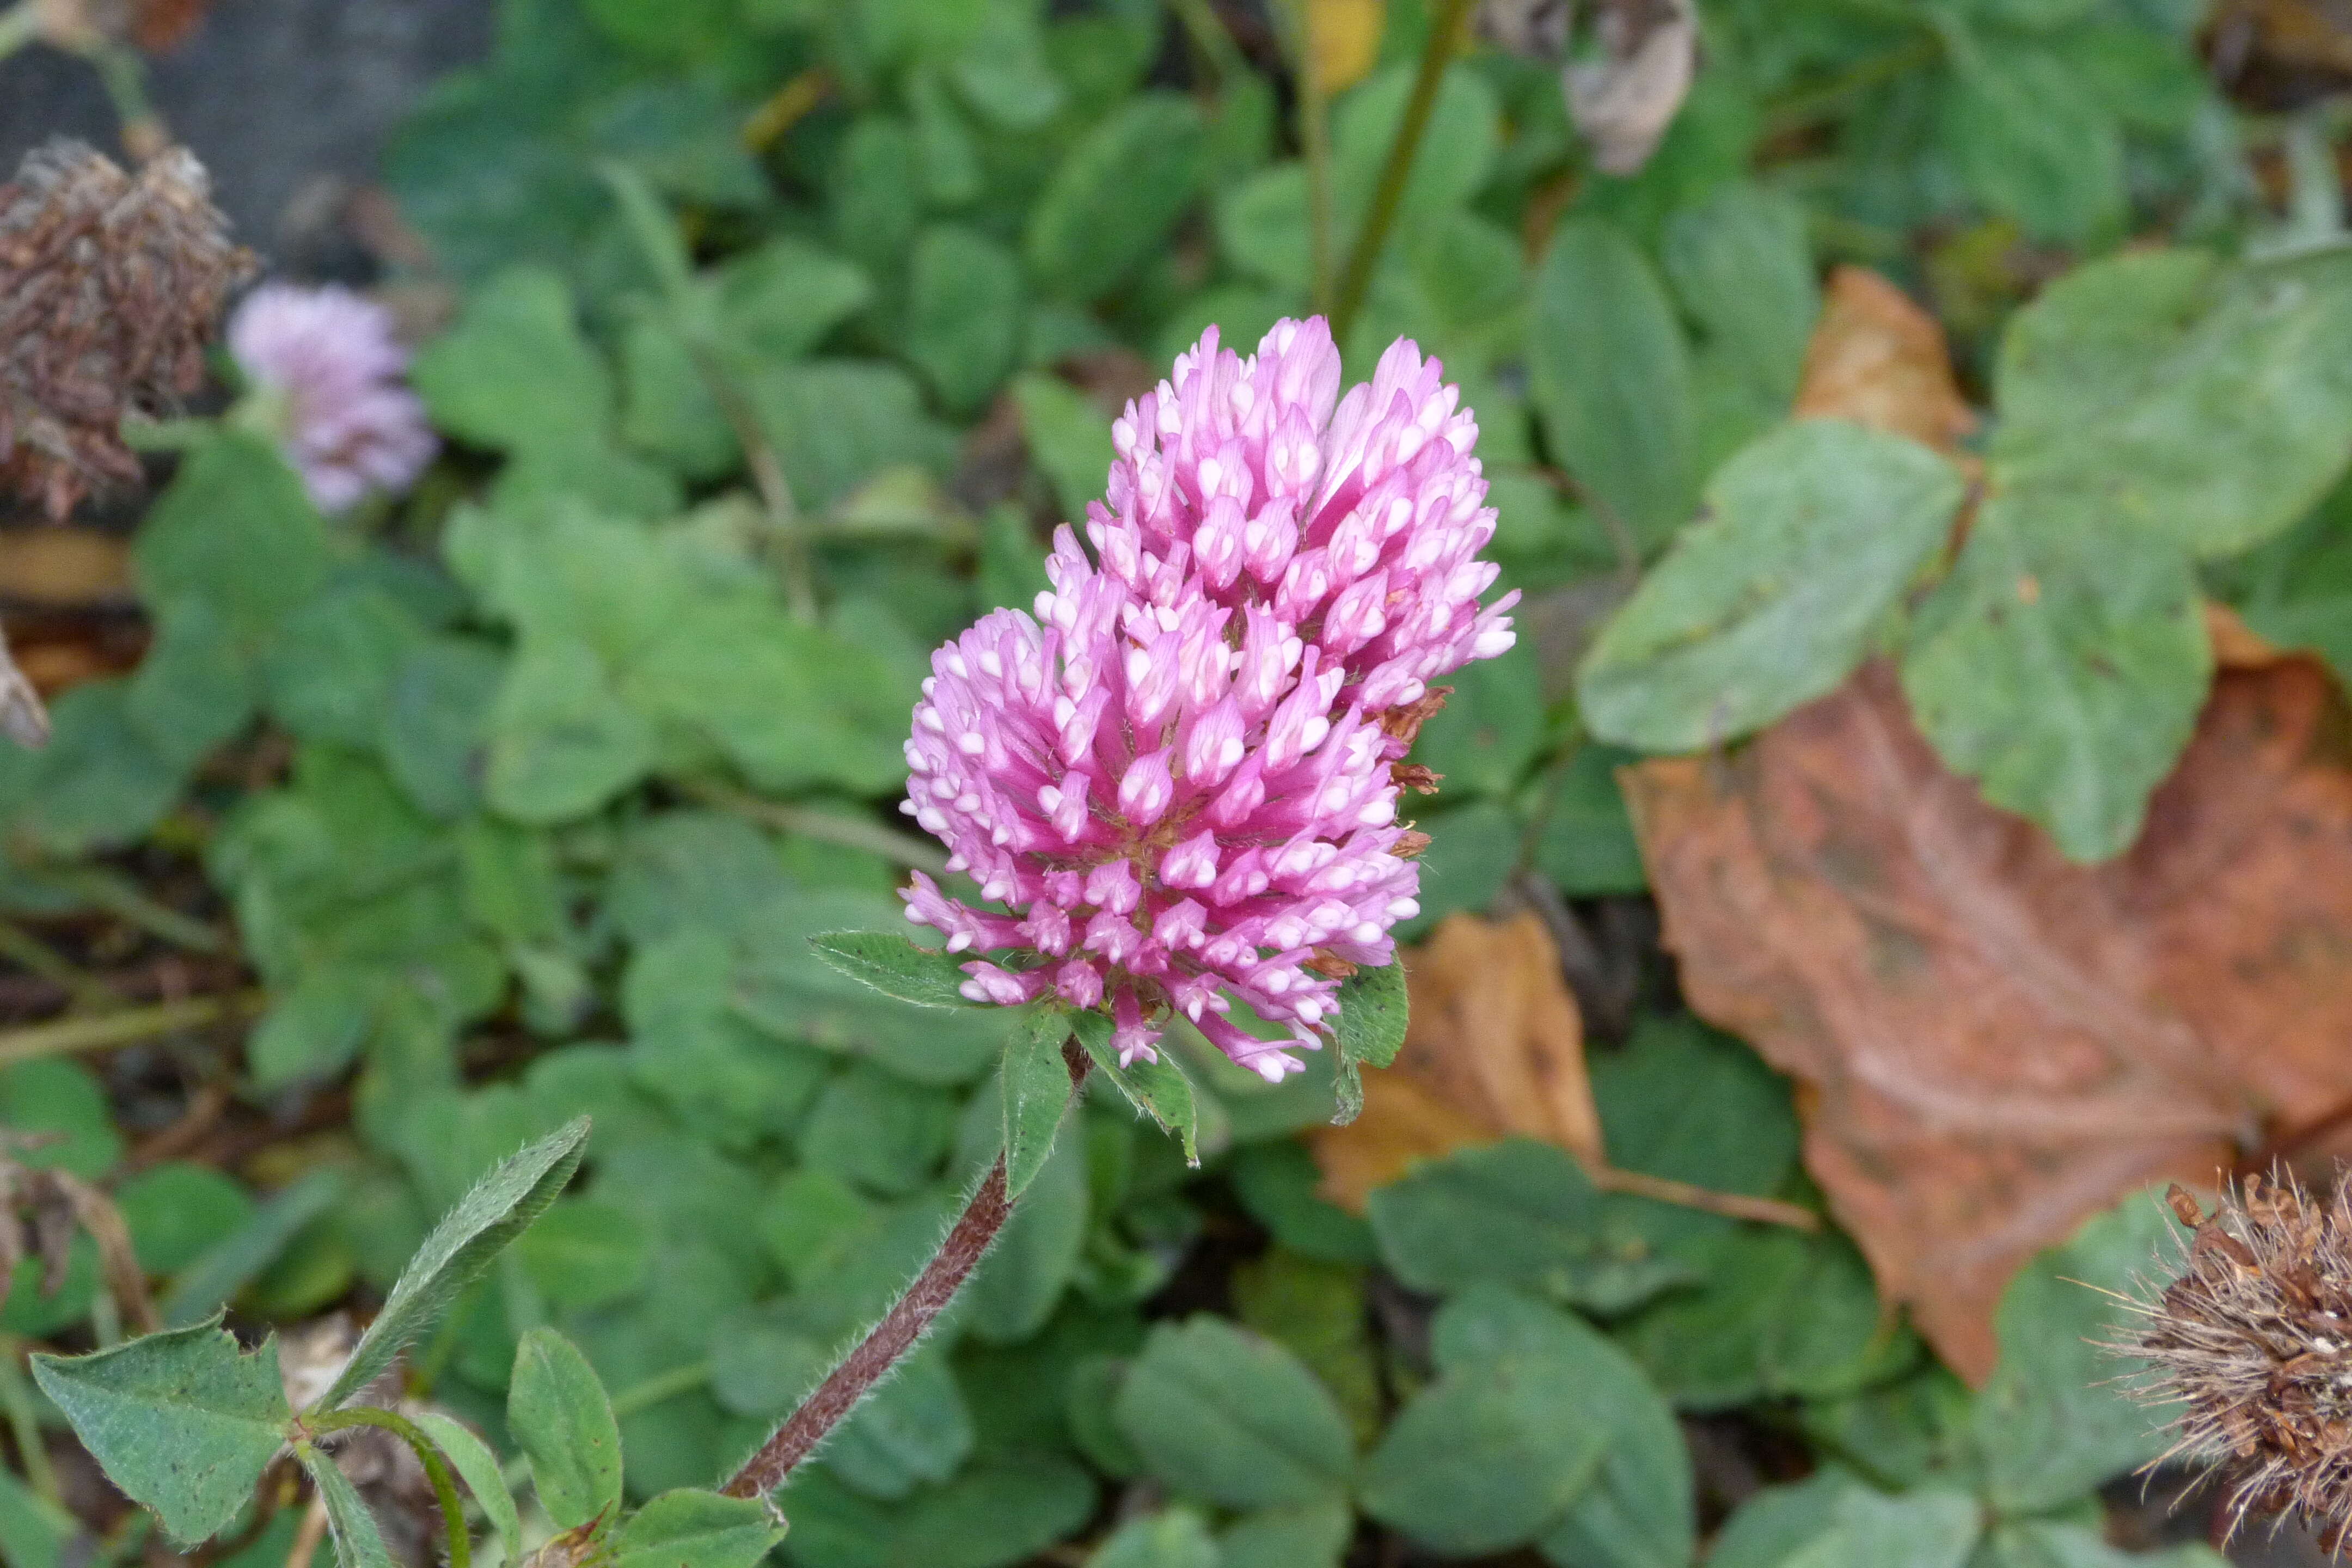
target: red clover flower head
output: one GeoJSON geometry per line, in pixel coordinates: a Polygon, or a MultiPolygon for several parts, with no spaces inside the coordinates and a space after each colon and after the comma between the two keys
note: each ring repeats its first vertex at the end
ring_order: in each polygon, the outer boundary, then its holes
{"type": "Polygon", "coordinates": [[[421,400],[402,383],[407,355],[394,334],[392,315],[385,308],[340,287],[310,289],[267,283],[239,304],[227,328],[228,345],[240,366],[259,388],[283,402],[278,412],[281,446],[318,508],[330,513],[346,510],[373,489],[396,494],[410,486],[431,460],[437,447],[421,400]]]}
{"type": "Polygon", "coordinates": [[[909,919],[945,932],[950,952],[1000,954],[965,963],[967,996],[1013,1005],[1048,996],[1111,1016],[1122,1061],[1149,1057],[1170,1013],[1179,1011],[1229,1056],[1274,1080],[1304,1066],[1286,1047],[1317,1048],[1345,973],[1394,960],[1390,927],[1417,913],[1419,836],[1397,822],[1401,757],[1444,693],[1429,681],[1512,646],[1508,596],[1481,609],[1498,568],[1475,557],[1493,531],[1471,415],[1410,341],[1391,347],[1370,382],[1339,398],[1340,359],[1322,319],[1278,323],[1249,361],[1219,349],[1215,328],[1117,423],[1107,501],[1088,508],[1092,559],[1067,527],[1058,531],[1034,616],[998,609],[935,654],[907,751],[912,774],[905,811],[944,842],[989,909],[952,899],[920,873],[907,895],[909,919]],[[1289,1040],[1260,1041],[1226,1018],[1234,997],[1292,1031],[1289,1040]]]}

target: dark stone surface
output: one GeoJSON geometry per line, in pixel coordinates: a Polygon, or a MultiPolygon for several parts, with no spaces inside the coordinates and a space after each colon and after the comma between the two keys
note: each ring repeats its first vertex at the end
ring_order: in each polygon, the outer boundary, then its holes
{"type": "MultiPolygon", "coordinates": [[[[212,173],[216,198],[236,224],[238,236],[281,269],[335,276],[358,265],[332,240],[336,216],[349,190],[372,180],[387,137],[426,85],[441,74],[488,53],[495,26],[494,0],[219,0],[175,48],[150,61],[152,96],[174,133],[192,147],[212,173]]],[[[120,157],[115,119],[92,68],[79,60],[37,45],[0,62],[0,176],[13,170],[25,150],[58,132],[76,135],[120,157]]]]}

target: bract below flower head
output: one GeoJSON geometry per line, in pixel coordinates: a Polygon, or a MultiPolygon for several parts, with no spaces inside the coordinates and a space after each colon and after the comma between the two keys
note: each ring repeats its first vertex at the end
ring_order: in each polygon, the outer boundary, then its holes
{"type": "Polygon", "coordinates": [[[1507,600],[1483,611],[1476,601],[1496,573],[1475,555],[1493,531],[1468,415],[1409,342],[1391,348],[1373,383],[1338,400],[1339,359],[1321,321],[1281,323],[1249,363],[1218,353],[1214,331],[1119,422],[1108,506],[1089,509],[1094,560],[1067,528],[1058,531],[1034,616],[1000,609],[935,654],[907,752],[912,776],[905,810],[950,847],[950,868],[971,877],[987,909],[955,900],[919,874],[908,897],[909,919],[946,932],[950,952],[997,954],[965,964],[971,999],[1012,1005],[1047,997],[1110,1014],[1123,1061],[1150,1054],[1170,1014],[1181,1012],[1228,1055],[1274,1079],[1304,1065],[1287,1047],[1315,1048],[1337,1005],[1338,974],[1394,961],[1391,927],[1418,912],[1417,836],[1398,826],[1395,764],[1434,701],[1430,679],[1511,646],[1507,600]],[[1227,1019],[1233,998],[1291,1029],[1289,1040],[1262,1041],[1227,1019]]]}

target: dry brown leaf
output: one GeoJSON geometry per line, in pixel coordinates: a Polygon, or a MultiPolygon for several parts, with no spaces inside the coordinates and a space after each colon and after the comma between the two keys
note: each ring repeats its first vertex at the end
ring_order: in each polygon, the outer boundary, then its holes
{"type": "Polygon", "coordinates": [[[1656,150],[1690,89],[1696,70],[1699,26],[1693,0],[1602,0],[1592,21],[1599,58],[1573,62],[1563,68],[1562,80],[1570,118],[1592,144],[1594,166],[1607,174],[1628,176],[1639,171],[1656,150]]]}
{"type": "Polygon", "coordinates": [[[1403,952],[1411,1005],[1406,1039],[1391,1068],[1367,1075],[1364,1111],[1349,1125],[1318,1130],[1311,1139],[1328,1199],[1360,1213],[1370,1190],[1396,1178],[1416,1159],[1441,1156],[1465,1145],[1518,1134],[1555,1142],[1596,1170],[1602,1163],[1601,1129],[1585,1070],[1580,1018],[1561,973],[1558,952],[1539,916],[1527,910],[1502,921],[1458,912],[1441,922],[1428,942],[1403,952]]]}
{"type": "Polygon", "coordinates": [[[2181,764],[2154,796],[2143,837],[2123,858],[2088,868],[2066,862],[2033,826],[1984,805],[1971,784],[1945,771],[1914,727],[1892,672],[1875,665],[1728,757],[1649,760],[1621,773],[1690,1004],[1802,1082],[1807,1165],[1895,1298],[1955,1368],[1978,1380],[1992,1367],[1994,1302],[2019,1264],[2129,1190],[2164,1176],[2201,1184],[2266,1131],[2319,1123],[2352,1093],[2352,717],[2317,662],[2291,656],[2258,668],[2222,670],[2181,764]]]}
{"type": "Polygon", "coordinates": [[[29,528],[0,531],[0,596],[44,606],[77,606],[127,600],[131,594],[129,548],[124,540],[84,528],[29,528]]]}
{"type": "Polygon", "coordinates": [[[2208,601],[2204,606],[2206,625],[2217,664],[2223,668],[2257,668],[2273,663],[2288,655],[2245,624],[2237,612],[2230,606],[2208,601]]]}
{"type": "Polygon", "coordinates": [[[1822,314],[1811,340],[1794,411],[1798,417],[1838,417],[1906,436],[1949,455],[1978,421],[1958,390],[1942,330],[1935,320],[1895,287],[1874,272],[1843,265],[1832,273],[1822,314]]]}

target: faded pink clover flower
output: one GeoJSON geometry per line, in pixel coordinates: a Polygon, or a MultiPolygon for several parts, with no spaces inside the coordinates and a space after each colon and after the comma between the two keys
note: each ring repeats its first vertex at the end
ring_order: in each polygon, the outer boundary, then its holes
{"type": "Polygon", "coordinates": [[[1171,1012],[1181,1012],[1225,1053],[1273,1080],[1304,1067],[1287,1047],[1314,1048],[1336,1010],[1339,974],[1394,961],[1390,928],[1417,912],[1419,837],[1397,823],[1401,757],[1442,696],[1430,680],[1511,647],[1510,596],[1479,606],[1498,569],[1475,558],[1494,531],[1471,415],[1410,341],[1391,347],[1370,382],[1339,398],[1340,359],[1321,319],[1278,323],[1247,362],[1220,348],[1214,328],[1118,421],[1106,504],[1089,507],[1090,559],[1069,529],[1059,530],[1034,616],[999,609],[935,654],[908,744],[910,815],[945,843],[992,910],[959,901],[919,873],[907,897],[909,919],[945,932],[950,952],[999,954],[964,964],[970,998],[1011,1005],[1047,997],[1110,1014],[1122,1062],[1150,1056],[1171,1012]],[[1288,1040],[1260,1041],[1226,1019],[1234,997],[1291,1030],[1288,1040]]]}
{"type": "Polygon", "coordinates": [[[431,460],[438,446],[420,399],[402,383],[408,357],[395,338],[389,310],[341,287],[312,289],[268,283],[248,295],[233,314],[226,334],[233,355],[250,380],[273,400],[274,432],[316,506],[329,513],[347,510],[373,489],[397,494],[412,484],[431,460]]]}

